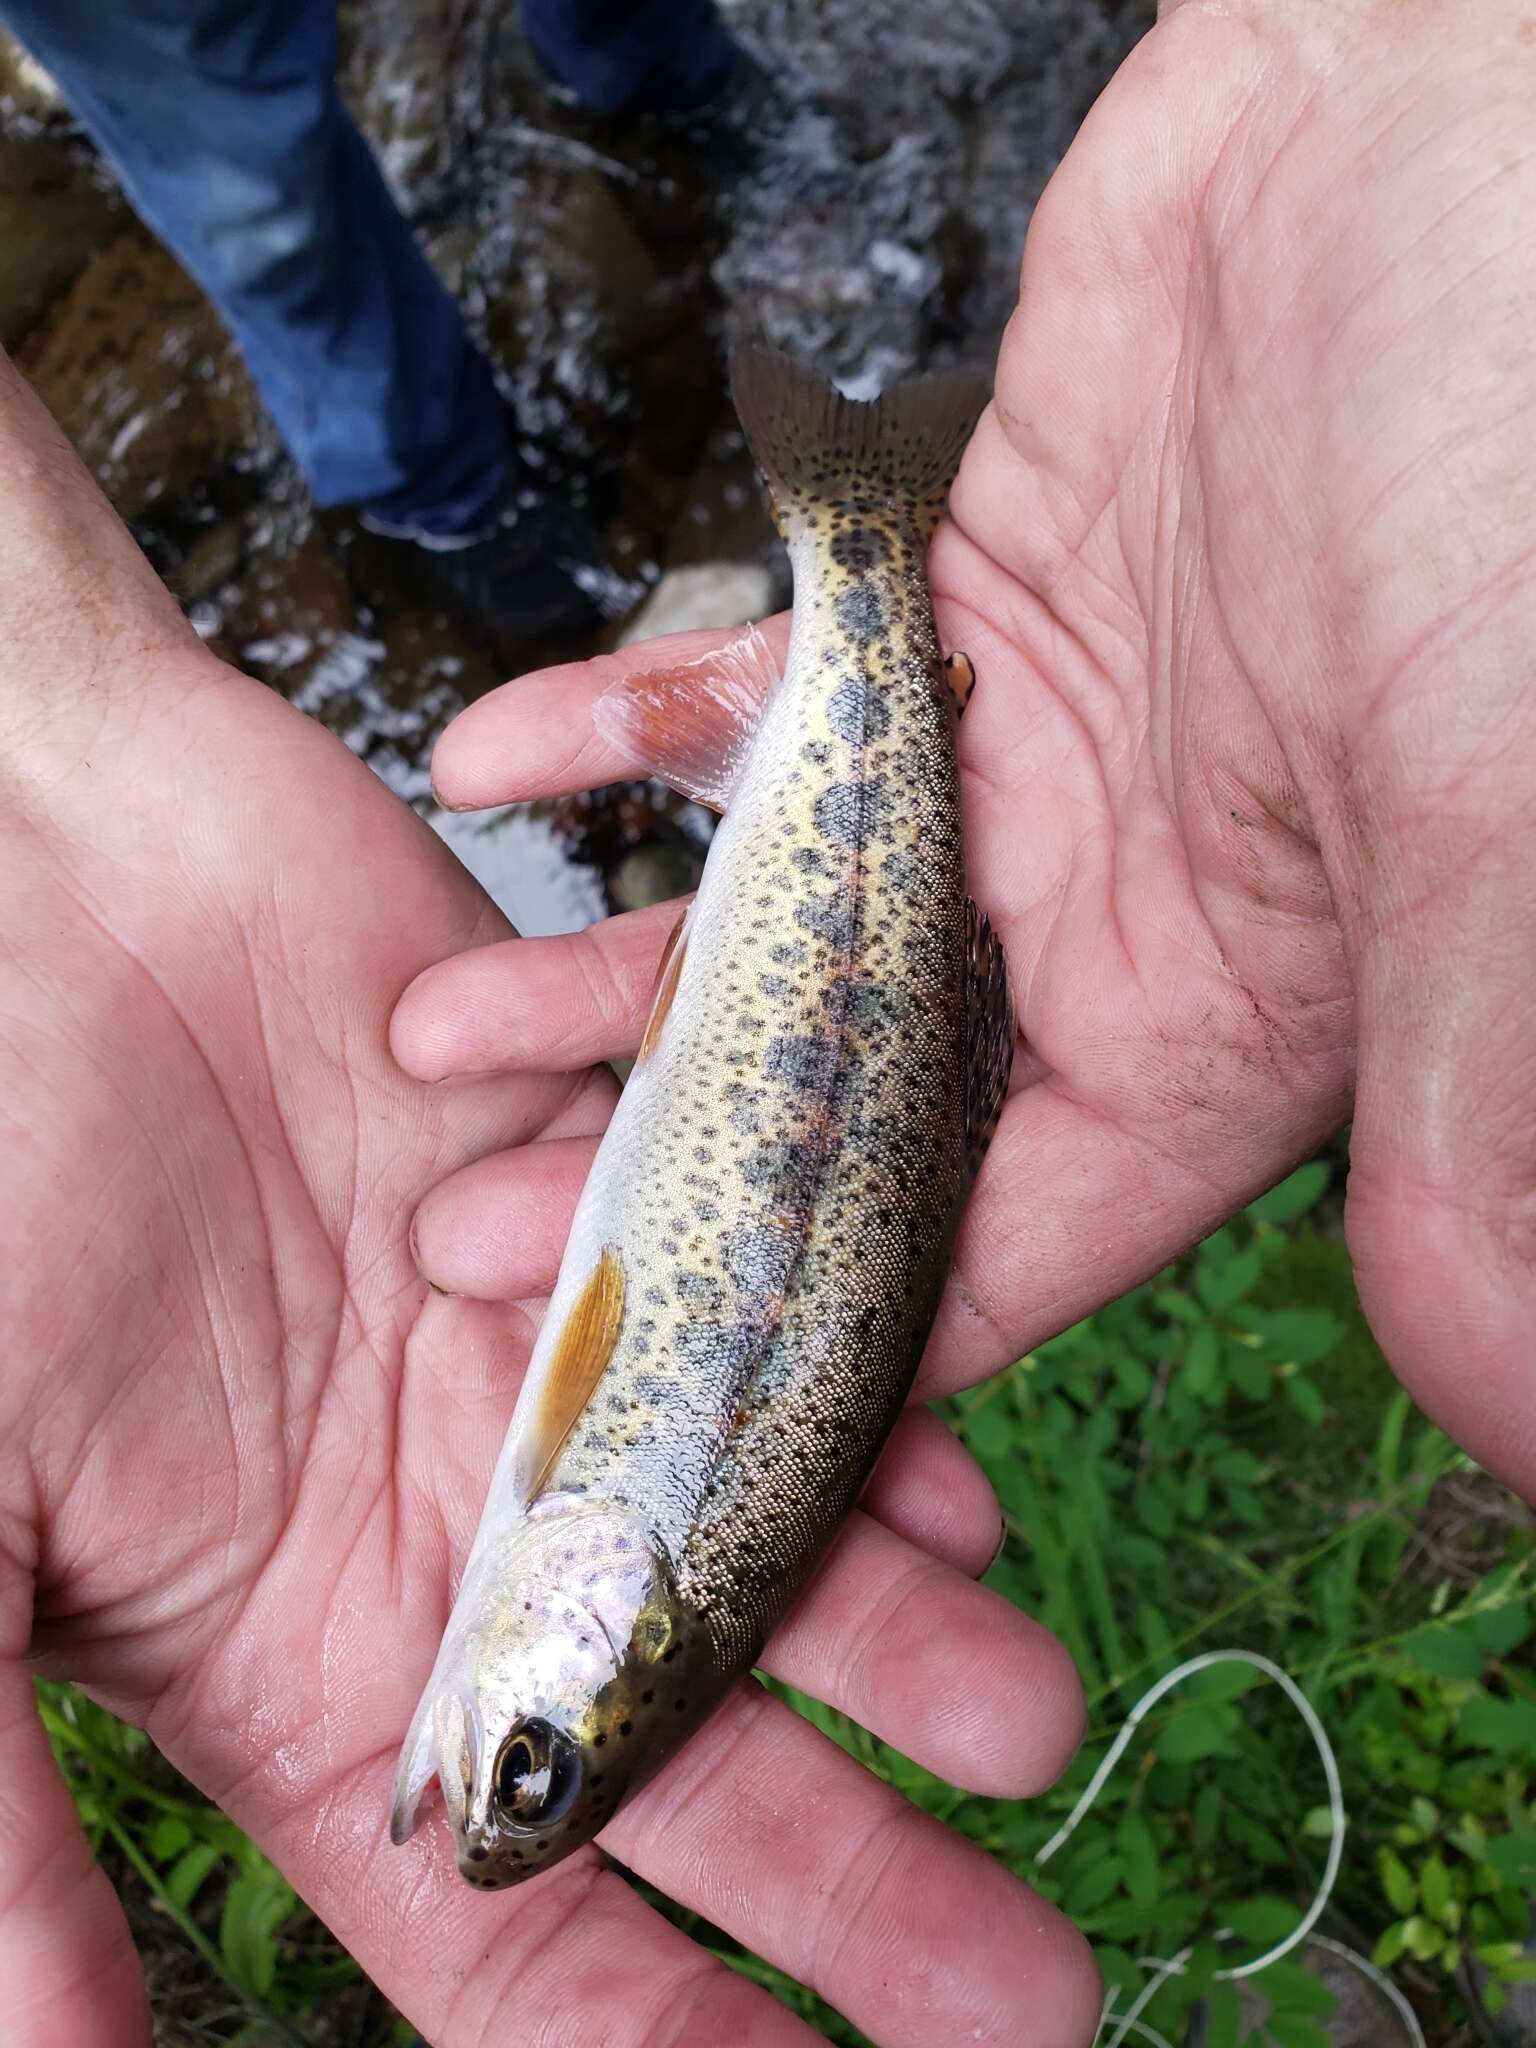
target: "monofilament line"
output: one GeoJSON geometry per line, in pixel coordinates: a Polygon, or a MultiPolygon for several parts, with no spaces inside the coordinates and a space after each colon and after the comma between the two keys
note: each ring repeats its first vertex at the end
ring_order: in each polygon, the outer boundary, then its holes
{"type": "MultiPolygon", "coordinates": [[[[1347,1822],[1335,1752],[1314,1709],[1290,1675],[1268,1658],[1245,1649],[1207,1652],[1187,1660],[1162,1677],[1140,1698],[1067,1819],[1035,1857],[1036,1866],[1044,1865],[1067,1841],[1096,1800],[1143,1720],[1169,1692],[1199,1671],[1227,1663],[1249,1665],[1281,1687],[1301,1715],[1320,1757],[1325,1778],[1332,1826],[1325,1868],[1312,1902],[1288,1935],[1254,1958],[1214,1973],[1219,1979],[1238,1979],[1258,1974],[1307,1939],[1325,1909],[1340,1870],[1347,1822]]],[[[1183,1972],[1194,1949],[1186,1948],[1171,1959],[1142,1958],[1140,1962],[1154,1974],[1125,2014],[1114,2014],[1115,1992],[1111,1993],[1101,2018],[1101,2028],[1113,2018],[1117,2026],[1104,2048],[1120,2048],[1131,2034],[1154,2041],[1161,2039],[1139,2018],[1164,1981],[1183,1972]]],[[[1424,2048],[1424,2037],[1405,1998],[1375,1968],[1337,1942],[1328,1939],[1326,1946],[1358,1965],[1381,1988],[1404,2017],[1414,2048],[1424,2048]]],[[[1217,1938],[1231,1939],[1231,1929],[1222,1929],[1217,1938]]]]}

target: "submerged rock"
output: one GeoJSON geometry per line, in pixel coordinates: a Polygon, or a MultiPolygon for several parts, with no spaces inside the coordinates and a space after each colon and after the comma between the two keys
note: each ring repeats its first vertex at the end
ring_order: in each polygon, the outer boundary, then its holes
{"type": "Polygon", "coordinates": [[[663,635],[710,627],[727,629],[759,620],[773,608],[774,580],[768,568],[757,562],[713,562],[680,567],[667,572],[619,636],[619,645],[630,645],[663,635]]]}

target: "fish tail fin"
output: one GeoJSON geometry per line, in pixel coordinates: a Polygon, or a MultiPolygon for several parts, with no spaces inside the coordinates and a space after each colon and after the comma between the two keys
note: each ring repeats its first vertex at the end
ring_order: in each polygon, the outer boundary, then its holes
{"type": "Polygon", "coordinates": [[[777,522],[785,535],[818,509],[864,499],[873,512],[906,511],[925,538],[936,524],[965,446],[989,394],[983,381],[968,375],[925,375],[898,383],[870,403],[847,399],[822,376],[777,350],[747,344],[732,352],[731,391],[749,446],[769,486],[777,522]]]}

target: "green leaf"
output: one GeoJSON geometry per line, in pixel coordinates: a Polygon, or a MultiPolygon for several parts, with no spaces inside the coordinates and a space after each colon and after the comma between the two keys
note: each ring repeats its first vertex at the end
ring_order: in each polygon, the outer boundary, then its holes
{"type": "Polygon", "coordinates": [[[260,1996],[270,1990],[276,1971],[278,1949],[276,1931],[295,1909],[294,1893],[270,1866],[245,1871],[233,1881],[226,1893],[220,1927],[220,1948],[232,1979],[240,1988],[260,1996]]]}
{"type": "Polygon", "coordinates": [[[1295,1308],[1245,1312],[1241,1321],[1263,1338],[1271,1352],[1281,1358],[1297,1364],[1313,1363],[1327,1357],[1336,1347],[1342,1334],[1342,1325],[1327,1310],[1295,1308]]]}
{"type": "Polygon", "coordinates": [[[1322,1396],[1314,1385],[1298,1373],[1284,1376],[1282,1383],[1285,1392],[1292,1404],[1305,1419],[1315,1427],[1323,1423],[1326,1416],[1326,1405],[1322,1396]]]}
{"type": "Polygon", "coordinates": [[[1197,1395],[1203,1396],[1215,1390],[1218,1377],[1219,1348],[1216,1326],[1205,1320],[1192,1333],[1184,1358],[1181,1375],[1184,1388],[1197,1395]]]}
{"type": "Polygon", "coordinates": [[[1233,1381],[1244,1395],[1255,1401],[1263,1401],[1269,1397],[1272,1377],[1272,1366],[1258,1354],[1250,1351],[1240,1351],[1233,1357],[1231,1369],[1233,1381]]]}
{"type": "Polygon", "coordinates": [[[1302,1166],[1248,1207],[1247,1215],[1259,1223],[1278,1224],[1294,1220],[1315,1205],[1329,1184],[1331,1169],[1324,1161],[1313,1161],[1302,1166]]]}
{"type": "Polygon", "coordinates": [[[1425,1911],[1433,1918],[1444,1922],[1447,1918],[1447,1909],[1454,1901],[1449,1870],[1440,1856],[1431,1854],[1419,1871],[1419,1891],[1425,1911]]]}
{"type": "Polygon", "coordinates": [[[1066,1909],[1074,1916],[1086,1915],[1103,1904],[1119,1889],[1125,1868],[1118,1857],[1106,1856],[1070,1885],[1065,1896],[1066,1909]]]}
{"type": "Polygon", "coordinates": [[[1463,1628],[1453,1625],[1429,1625],[1411,1631],[1401,1639],[1400,1649],[1417,1667],[1436,1675],[1459,1680],[1476,1680],[1481,1676],[1486,1659],[1477,1642],[1463,1628]]]}
{"type": "Polygon", "coordinates": [[[1250,1247],[1228,1259],[1216,1260],[1200,1256],[1197,1261],[1195,1284],[1198,1295],[1208,1309],[1218,1312],[1231,1308],[1249,1293],[1261,1275],[1262,1263],[1259,1254],[1250,1247]]]}
{"type": "Polygon", "coordinates": [[[1403,1931],[1405,1943],[1409,1953],[1420,1961],[1429,1961],[1438,1953],[1443,1944],[1444,1934],[1422,1915],[1412,1915],[1404,1924],[1403,1931]]]}
{"type": "Polygon", "coordinates": [[[1378,1866],[1384,1897],[1395,1913],[1406,1915],[1412,1912],[1418,1901],[1418,1889],[1406,1866],[1392,1849],[1384,1847],[1378,1852],[1378,1866]]]}
{"type": "Polygon", "coordinates": [[[1520,1832],[1491,1838],[1483,1851],[1483,1858],[1503,1880],[1536,1891],[1536,1832],[1520,1832]]]}
{"type": "Polygon", "coordinates": [[[1241,2048],[1242,2034],[1242,2003],[1236,1987],[1231,1982],[1221,1982],[1211,1986],[1208,1994],[1206,2032],[1206,2048],[1241,2048]]]}
{"type": "Polygon", "coordinates": [[[1462,1709],[1458,1732],[1463,1743],[1482,1748],[1500,1756],[1526,1753],[1536,1762],[1536,1701],[1498,1699],[1484,1693],[1471,1698],[1462,1709]]]}
{"type": "Polygon", "coordinates": [[[1159,1858],[1152,1831],[1143,1815],[1132,1808],[1123,1815],[1116,1832],[1116,1842],[1124,1862],[1126,1888],[1135,1902],[1144,1906],[1155,1903],[1159,1895],[1159,1858]]]}
{"type": "Polygon", "coordinates": [[[1530,1604],[1522,1599],[1510,1599],[1471,1618],[1470,1627],[1479,1645],[1489,1656],[1504,1657],[1526,1640],[1531,1630],[1530,1604]]]}
{"type": "Polygon", "coordinates": [[[171,1899],[184,1910],[188,1908],[210,1873],[220,1860],[220,1851],[209,1843],[196,1843],[184,1852],[166,1878],[166,1890],[171,1899]]]}
{"type": "Polygon", "coordinates": [[[1234,1904],[1225,1914],[1226,1922],[1237,1936],[1262,1948],[1279,1942],[1294,1930],[1301,1916],[1295,1904],[1281,1899],[1260,1897],[1234,1904]]]}
{"type": "Polygon", "coordinates": [[[1393,1923],[1385,1930],[1375,1946],[1371,1959],[1380,1969],[1390,1968],[1405,1951],[1405,1922],[1399,1921],[1393,1923]]]}
{"type": "Polygon", "coordinates": [[[1193,1706],[1178,1712],[1158,1736],[1158,1753],[1166,1762],[1190,1762],[1213,1755],[1235,1756],[1238,1752],[1229,1733],[1228,1718],[1213,1707],[1193,1706]]]}
{"type": "Polygon", "coordinates": [[[150,1832],[148,1843],[150,1853],[156,1862],[170,1862],[192,1843],[193,1837],[192,1831],[185,1820],[176,1815],[166,1814],[157,1818],[150,1832]]]}
{"type": "Polygon", "coordinates": [[[1266,2021],[1270,2039],[1281,2048],[1333,2048],[1332,2038],[1328,2030],[1311,2017],[1292,2013],[1275,2013],[1266,2021]]]}
{"type": "Polygon", "coordinates": [[[1223,1798],[1219,1785],[1207,1780],[1196,1794],[1192,1809],[1194,1837],[1197,1848],[1203,1851],[1210,1849],[1216,1840],[1222,1812],[1223,1798]]]}

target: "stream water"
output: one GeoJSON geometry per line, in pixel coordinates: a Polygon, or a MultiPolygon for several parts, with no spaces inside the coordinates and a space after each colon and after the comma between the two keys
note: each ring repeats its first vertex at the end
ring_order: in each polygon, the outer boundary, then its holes
{"type": "MultiPolygon", "coordinates": [[[[1154,11],[1146,0],[773,0],[722,0],[723,12],[769,63],[806,81],[826,115],[800,123],[764,178],[722,208],[685,141],[640,121],[596,122],[549,90],[505,0],[342,0],[345,88],[408,214],[493,355],[520,427],[524,456],[551,488],[582,499],[600,521],[614,566],[616,602],[635,601],[670,571],[715,563],[731,573],[695,576],[671,622],[733,624],[785,596],[785,567],[724,395],[723,354],[734,335],[760,333],[824,367],[861,397],[914,365],[990,364],[1014,297],[1019,257],[1032,205],[1083,113],[1154,11]]],[[[83,137],[14,50],[0,47],[0,331],[208,642],[333,729],[403,795],[431,815],[426,763],[433,737],[457,707],[502,679],[493,655],[448,619],[381,583],[357,528],[310,507],[215,316],[200,293],[131,215],[83,137]]],[[[492,819],[435,821],[522,929],[554,931],[691,884],[708,837],[702,814],[648,782],[492,819]]]]}

